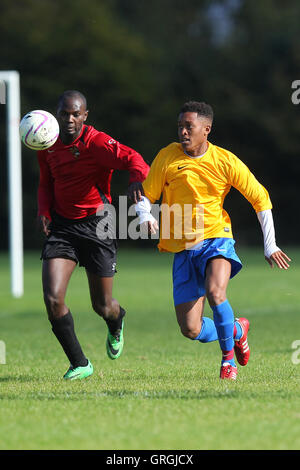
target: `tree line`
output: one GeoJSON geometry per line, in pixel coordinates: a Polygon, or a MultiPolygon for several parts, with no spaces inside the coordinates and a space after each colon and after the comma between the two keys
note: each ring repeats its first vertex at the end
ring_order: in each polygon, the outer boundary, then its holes
{"type": "MultiPolygon", "coordinates": [[[[177,139],[177,115],[182,104],[189,99],[209,102],[214,109],[215,117],[210,140],[217,145],[227,148],[241,158],[270,192],[273,204],[278,243],[296,244],[299,221],[297,217],[300,123],[298,117],[300,107],[292,101],[292,83],[299,78],[299,29],[300,5],[297,0],[288,0],[283,4],[277,0],[254,2],[250,0],[190,0],[184,4],[176,0],[62,0],[32,0],[16,1],[2,0],[0,6],[0,54],[2,70],[18,70],[21,78],[21,99],[22,115],[33,109],[45,109],[55,114],[58,96],[66,89],[77,89],[86,95],[89,109],[89,123],[139,151],[150,164],[160,148],[177,139]]],[[[34,153],[22,146],[24,214],[24,248],[41,247],[41,237],[35,230],[38,165],[34,153]]],[[[252,207],[232,189],[225,205],[231,215],[236,236],[242,243],[252,244],[261,243],[260,230],[252,207]]],[[[0,224],[1,228],[0,249],[7,249],[7,202],[5,120],[5,106],[0,104],[0,144],[1,160],[0,183],[0,224]]],[[[126,174],[116,172],[113,177],[112,192],[116,203],[119,194],[126,194],[128,178],[126,174]]]]}

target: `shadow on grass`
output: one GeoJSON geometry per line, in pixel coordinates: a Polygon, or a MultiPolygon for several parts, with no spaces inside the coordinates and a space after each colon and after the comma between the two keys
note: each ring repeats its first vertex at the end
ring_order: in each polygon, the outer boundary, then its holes
{"type": "Polygon", "coordinates": [[[151,391],[137,391],[107,390],[109,391],[89,392],[31,392],[22,394],[0,393],[0,399],[13,400],[35,400],[39,401],[66,400],[75,401],[105,399],[105,398],[122,399],[134,398],[141,399],[166,399],[199,400],[211,398],[220,399],[224,399],[224,395],[235,398],[241,395],[237,392],[220,392],[201,390],[193,392],[186,390],[179,391],[173,390],[163,390],[155,392],[151,391]]]}
{"type": "Polygon", "coordinates": [[[4,376],[0,377],[0,383],[4,382],[7,383],[28,383],[39,382],[40,380],[38,378],[36,379],[31,376],[33,375],[23,375],[13,376],[9,375],[11,376],[4,376]]]}
{"type": "MultiPolygon", "coordinates": [[[[215,390],[215,386],[212,386],[212,389],[186,390],[159,390],[155,391],[151,390],[136,391],[124,390],[113,390],[91,391],[80,390],[76,391],[42,391],[18,393],[0,393],[0,400],[4,399],[13,401],[24,400],[49,401],[72,401],[93,400],[100,401],[104,399],[121,399],[164,400],[178,400],[195,401],[210,399],[236,399],[240,398],[254,400],[260,400],[282,398],[289,398],[298,397],[298,393],[284,390],[278,390],[270,393],[270,391],[258,391],[254,392],[234,389],[235,385],[236,384],[222,384],[222,390],[215,390]]],[[[28,381],[28,378],[24,379],[24,381],[28,381]]]]}

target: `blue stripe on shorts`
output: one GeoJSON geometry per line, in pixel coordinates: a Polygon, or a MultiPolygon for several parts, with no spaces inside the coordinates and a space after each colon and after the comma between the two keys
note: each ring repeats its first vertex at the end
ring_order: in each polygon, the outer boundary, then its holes
{"type": "Polygon", "coordinates": [[[212,238],[205,240],[195,247],[196,249],[182,251],[174,255],[173,266],[173,296],[175,305],[197,299],[205,295],[205,274],[207,262],[209,259],[220,255],[227,259],[231,262],[231,278],[237,274],[242,269],[242,263],[234,250],[235,241],[230,238],[212,238]]]}

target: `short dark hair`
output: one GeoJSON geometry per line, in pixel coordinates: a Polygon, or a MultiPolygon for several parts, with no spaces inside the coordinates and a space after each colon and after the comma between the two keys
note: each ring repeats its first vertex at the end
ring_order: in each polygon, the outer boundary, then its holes
{"type": "Polygon", "coordinates": [[[84,95],[80,92],[76,90],[65,90],[60,96],[58,100],[58,104],[62,103],[66,98],[72,97],[76,97],[82,100],[83,103],[85,107],[86,110],[87,108],[87,101],[84,95]]]}
{"type": "Polygon", "coordinates": [[[191,101],[187,101],[189,102],[184,103],[180,110],[180,115],[181,113],[190,112],[195,112],[199,115],[197,116],[202,116],[208,118],[212,123],[213,121],[213,111],[212,107],[208,104],[204,102],[191,101]]]}

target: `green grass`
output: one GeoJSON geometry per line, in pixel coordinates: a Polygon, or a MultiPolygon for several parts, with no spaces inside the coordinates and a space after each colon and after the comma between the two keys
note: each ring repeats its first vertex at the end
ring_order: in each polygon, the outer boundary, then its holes
{"type": "MultiPolygon", "coordinates": [[[[264,260],[262,253],[254,250],[237,250],[244,263],[244,270],[230,282],[228,297],[237,315],[248,316],[251,323],[249,338],[251,357],[247,367],[239,367],[238,382],[219,382],[220,353],[218,343],[202,344],[188,340],[180,335],[173,311],[171,273],[172,257],[152,250],[131,252],[120,249],[114,295],[127,310],[124,353],[118,361],[112,361],[107,358],[105,349],[106,327],[102,319],[92,312],[84,270],[77,268],[70,283],[67,300],[74,317],[77,333],[86,354],[94,365],[94,375],[85,381],[66,382],[61,379],[69,364],[51,331],[45,312],[42,298],[39,253],[27,253],[25,259],[25,295],[20,299],[13,299],[10,294],[9,263],[6,255],[0,255],[0,339],[6,344],[6,364],[0,366],[0,449],[157,449],[246,449],[288,450],[300,448],[300,365],[292,363],[292,342],[300,339],[300,292],[299,288],[300,268],[300,251],[288,250],[293,262],[289,271],[271,270],[264,260]]],[[[212,315],[206,305],[206,315],[212,315]]]]}

